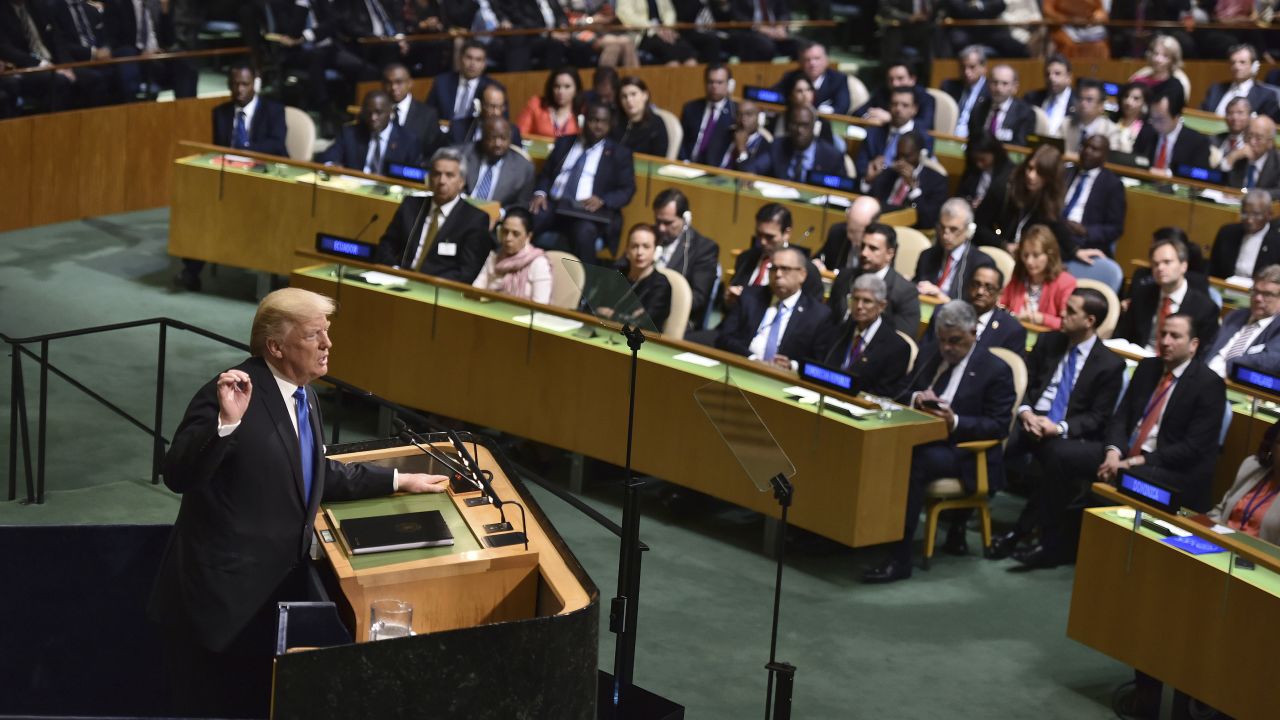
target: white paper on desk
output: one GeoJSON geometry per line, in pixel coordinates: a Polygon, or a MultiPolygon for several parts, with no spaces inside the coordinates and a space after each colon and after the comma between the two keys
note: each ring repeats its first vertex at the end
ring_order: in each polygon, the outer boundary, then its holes
{"type": "Polygon", "coordinates": [[[672,357],[673,359],[698,365],[704,367],[715,367],[721,364],[719,361],[689,352],[684,352],[672,357]]]}
{"type": "Polygon", "coordinates": [[[799,190],[792,187],[779,185],[763,181],[755,181],[752,187],[767,198],[774,199],[793,200],[801,198],[801,194],[799,190]]]}
{"type": "Polygon", "coordinates": [[[846,137],[860,140],[864,140],[867,136],[867,132],[866,128],[858,125],[849,124],[846,128],[846,137]]]}
{"type": "Polygon", "coordinates": [[[1230,195],[1216,189],[1205,189],[1200,192],[1200,197],[1217,203],[1236,206],[1242,204],[1242,196],[1230,195]]]}
{"type": "Polygon", "coordinates": [[[694,168],[671,164],[667,164],[657,169],[657,174],[668,177],[673,177],[681,179],[695,179],[707,175],[706,171],[694,168]]]}
{"type": "Polygon", "coordinates": [[[1229,527],[1216,523],[1210,529],[1214,532],[1218,534],[1234,534],[1238,531],[1229,527]]]}
{"type": "Polygon", "coordinates": [[[851,201],[843,196],[820,195],[808,201],[811,204],[821,206],[826,204],[830,204],[846,208],[851,207],[851,201]]]}
{"type": "Polygon", "coordinates": [[[1146,358],[1155,356],[1154,352],[1122,338],[1112,338],[1103,341],[1105,346],[1114,351],[1120,351],[1146,358]]]}
{"type": "Polygon", "coordinates": [[[1164,528],[1179,537],[1185,537],[1190,536],[1193,534],[1161,519],[1149,516],[1146,517],[1152,522],[1164,528]]]}
{"type": "Polygon", "coordinates": [[[1128,187],[1136,187],[1140,185],[1141,181],[1136,178],[1121,176],[1120,179],[1123,186],[1128,187]]]}
{"type": "Polygon", "coordinates": [[[869,409],[841,400],[828,396],[825,402],[826,405],[843,409],[847,411],[855,417],[861,417],[878,412],[875,410],[869,409]]]}
{"type": "Polygon", "coordinates": [[[365,281],[373,285],[387,287],[402,287],[408,285],[408,279],[393,275],[376,271],[365,271],[359,275],[365,281]]]}
{"type": "Polygon", "coordinates": [[[584,327],[582,322],[553,315],[540,313],[532,313],[532,319],[530,314],[517,315],[511,319],[516,323],[527,325],[532,321],[532,326],[556,332],[567,332],[584,327]]]}
{"type": "Polygon", "coordinates": [[[231,154],[228,154],[219,156],[228,162],[249,163],[255,163],[254,159],[249,157],[231,154]]]}
{"type": "Polygon", "coordinates": [[[1234,275],[1226,279],[1226,283],[1243,287],[1247,289],[1252,289],[1253,283],[1252,279],[1244,276],[1234,275]]]}
{"type": "Polygon", "coordinates": [[[816,404],[820,397],[820,393],[815,392],[806,388],[798,386],[791,386],[783,389],[784,394],[798,397],[801,402],[807,404],[816,404]]]}

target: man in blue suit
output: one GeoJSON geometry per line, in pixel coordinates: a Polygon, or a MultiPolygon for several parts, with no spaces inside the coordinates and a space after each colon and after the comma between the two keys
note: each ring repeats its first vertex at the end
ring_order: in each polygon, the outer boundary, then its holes
{"type": "Polygon", "coordinates": [[[807,182],[810,173],[842,176],[846,175],[842,154],[829,142],[816,137],[814,130],[814,111],[807,107],[794,107],[788,111],[785,136],[776,140],[769,148],[767,153],[762,153],[747,165],[747,172],[795,182],[807,182]]]}
{"type": "Polygon", "coordinates": [[[809,260],[802,251],[791,247],[782,247],[773,253],[768,286],[754,286],[745,288],[721,324],[715,343],[717,348],[785,369],[795,369],[800,359],[815,358],[829,331],[830,309],[818,299],[801,291],[808,275],[809,260]]]}
{"type": "Polygon", "coordinates": [[[1269,373],[1280,373],[1280,323],[1276,323],[1275,314],[1280,311],[1280,265],[1273,264],[1259,269],[1254,275],[1249,307],[1236,310],[1226,316],[1214,341],[1204,357],[1210,370],[1226,380],[1232,366],[1239,364],[1269,373]]]}
{"type": "Polygon", "coordinates": [[[732,130],[737,112],[737,104],[730,98],[731,70],[727,65],[716,63],[708,65],[704,73],[706,94],[703,99],[693,100],[685,104],[681,113],[681,123],[684,134],[678,158],[690,162],[717,165],[732,142],[732,130]]]}
{"type": "Polygon", "coordinates": [[[803,75],[814,88],[814,103],[819,113],[847,115],[851,108],[851,103],[847,75],[831,67],[826,49],[821,43],[807,43],[801,47],[797,59],[800,64],[800,69],[788,71],[772,89],[780,91],[790,87],[797,77],[803,75]]]}
{"type": "Polygon", "coordinates": [[[458,70],[442,73],[435,78],[427,97],[426,102],[436,108],[439,117],[454,122],[470,118],[474,111],[474,101],[480,98],[481,91],[490,84],[499,84],[484,74],[487,63],[487,50],[484,44],[473,39],[465,42],[459,57],[458,70]]]}
{"type": "Polygon", "coordinates": [[[891,165],[896,157],[898,140],[910,132],[918,131],[919,138],[923,140],[925,149],[931,150],[933,145],[932,136],[927,134],[930,128],[922,128],[914,121],[919,113],[912,88],[895,88],[891,91],[889,105],[890,120],[887,125],[868,128],[866,137],[854,159],[855,167],[859,177],[865,177],[869,165],[879,158],[882,167],[891,165]]]}
{"type": "Polygon", "coordinates": [[[596,238],[603,238],[607,247],[616,249],[621,233],[622,210],[635,194],[635,169],[631,151],[608,137],[614,121],[612,107],[596,102],[589,105],[586,111],[586,122],[578,135],[561,137],[556,142],[539,175],[530,207],[534,217],[535,242],[542,248],[567,249],[585,263],[596,263],[596,238]]]}
{"type": "MultiPolygon", "coordinates": [[[[889,561],[864,573],[863,582],[884,583],[910,578],[912,570],[912,544],[928,485],[939,478],[958,476],[966,491],[971,493],[977,490],[976,457],[973,452],[957,447],[958,443],[983,440],[1003,440],[1009,433],[1012,409],[1017,398],[1011,369],[1005,362],[977,343],[977,316],[972,307],[962,301],[952,301],[938,308],[934,317],[938,340],[935,351],[922,358],[922,364],[909,388],[911,406],[945,421],[948,432],[947,439],[914,447],[909,479],[903,539],[893,545],[889,561]]],[[[985,451],[990,489],[994,491],[1003,486],[1002,447],[998,444],[985,451]]]]}
{"type": "Polygon", "coordinates": [[[421,161],[421,145],[412,132],[390,120],[394,106],[389,95],[385,91],[377,90],[367,94],[364,99],[359,119],[356,124],[344,126],[333,145],[320,157],[322,162],[376,175],[384,175],[391,164],[418,165],[421,161]]]}
{"type": "Polygon", "coordinates": [[[1247,97],[1254,112],[1280,120],[1280,101],[1273,87],[1260,83],[1255,79],[1259,68],[1257,51],[1252,45],[1240,44],[1231,48],[1228,55],[1231,78],[1229,82],[1216,83],[1210,87],[1200,109],[1225,116],[1227,106],[1233,97],[1247,97]]]}

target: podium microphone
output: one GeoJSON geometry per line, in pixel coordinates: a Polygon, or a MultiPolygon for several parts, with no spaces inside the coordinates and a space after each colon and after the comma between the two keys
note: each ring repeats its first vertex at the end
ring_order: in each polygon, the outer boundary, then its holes
{"type": "Polygon", "coordinates": [[[354,240],[358,241],[371,226],[380,219],[380,213],[374,212],[366,224],[356,235],[353,239],[354,240]]]}
{"type": "MultiPolygon", "coordinates": [[[[343,276],[343,265],[339,263],[337,271],[337,278],[334,301],[335,307],[335,316],[340,311],[341,303],[340,299],[343,276]]],[[[352,241],[358,241],[362,236],[373,224],[379,220],[381,214],[374,212],[366,224],[354,237],[352,241]]]]}
{"type": "MultiPolygon", "coordinates": [[[[453,474],[455,478],[464,480],[475,486],[475,490],[484,491],[483,486],[472,478],[467,470],[458,466],[445,456],[436,452],[427,445],[421,444],[421,438],[409,428],[405,422],[398,417],[393,419],[393,430],[395,437],[409,443],[426,455],[438,462],[453,474]]],[[[455,493],[459,491],[455,486],[455,493]]]]}
{"type": "Polygon", "coordinates": [[[492,473],[479,467],[478,461],[468,452],[456,431],[446,430],[447,434],[459,456],[463,465],[473,474],[472,478],[483,486],[485,492],[491,500],[493,505],[500,512],[499,523],[485,526],[486,531],[496,532],[514,529],[506,520],[503,505],[509,504],[517,507],[521,514],[522,530],[518,532],[509,532],[498,535],[487,536],[483,541],[491,547],[499,547],[516,544],[524,544],[526,551],[528,547],[527,524],[524,505],[514,501],[503,501],[498,497],[491,484],[492,473]]]}

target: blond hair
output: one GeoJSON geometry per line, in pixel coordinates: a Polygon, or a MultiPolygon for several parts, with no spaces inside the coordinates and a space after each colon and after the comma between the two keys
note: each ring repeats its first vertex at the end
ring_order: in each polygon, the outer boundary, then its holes
{"type": "Polygon", "coordinates": [[[1146,54],[1146,60],[1150,63],[1154,50],[1158,48],[1162,49],[1170,56],[1171,60],[1170,72],[1183,68],[1183,55],[1181,46],[1175,38],[1169,35],[1158,35],[1151,41],[1146,54]]]}
{"type": "Polygon", "coordinates": [[[250,340],[250,351],[252,355],[261,357],[266,355],[268,340],[283,341],[293,327],[319,315],[328,316],[334,312],[335,304],[329,297],[297,288],[284,288],[270,293],[260,302],[252,324],[250,340]]]}

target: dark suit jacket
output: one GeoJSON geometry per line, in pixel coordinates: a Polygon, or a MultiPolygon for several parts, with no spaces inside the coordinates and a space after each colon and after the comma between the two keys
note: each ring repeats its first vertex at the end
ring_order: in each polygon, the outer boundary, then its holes
{"type": "MultiPolygon", "coordinates": [[[[1095,178],[1087,201],[1085,205],[1082,220],[1087,232],[1084,238],[1077,238],[1076,246],[1102,250],[1110,254],[1111,244],[1119,239],[1123,233],[1126,210],[1126,201],[1124,187],[1117,175],[1104,166],[1095,178]]],[[[1067,178],[1067,200],[1070,196],[1070,187],[1076,175],[1072,174],[1067,178]]]]}
{"type": "MultiPolygon", "coordinates": [[[[940,89],[947,93],[957,102],[958,112],[963,112],[964,102],[963,104],[964,93],[967,88],[963,78],[949,78],[942,81],[940,89]]],[[[984,82],[979,93],[979,98],[990,98],[990,86],[989,82],[984,82]]],[[[977,109],[977,100],[975,100],[974,109],[977,109]]]]}
{"type": "MultiPolygon", "coordinates": [[[[1216,236],[1212,247],[1209,263],[1211,276],[1224,279],[1235,275],[1235,267],[1245,236],[1243,225],[1237,222],[1227,224],[1221,227],[1216,236]]],[[[1260,269],[1272,264],[1280,263],[1280,222],[1272,221],[1260,247],[1253,271],[1260,269]]]]}
{"type": "MultiPolygon", "coordinates": [[[[746,288],[722,323],[715,344],[717,348],[744,356],[750,356],[749,345],[754,338],[768,308],[773,300],[772,290],[765,285],[746,288]]],[[[793,360],[809,359],[816,356],[820,340],[828,330],[829,309],[819,300],[802,293],[789,319],[784,333],[779,341],[777,353],[793,360]]]]}
{"type": "Polygon", "coordinates": [[[684,236],[675,241],[678,245],[667,265],[668,268],[681,274],[688,281],[693,297],[690,315],[690,321],[694,327],[701,327],[708,304],[711,300],[719,266],[719,244],[690,227],[684,236]]]}
{"type": "MultiPolygon", "coordinates": [[[[274,23],[274,32],[294,38],[303,37],[308,15],[308,9],[297,4],[296,0],[270,0],[269,5],[274,23]]],[[[311,28],[316,42],[337,36],[339,28],[339,19],[330,0],[310,0],[310,6],[315,16],[316,24],[311,28]]],[[[127,7],[132,17],[132,0],[113,0],[127,7]]]]}
{"type": "MultiPolygon", "coordinates": [[[[1209,152],[1210,144],[1208,138],[1200,133],[1184,125],[1178,133],[1177,140],[1169,154],[1168,167],[1173,171],[1183,164],[1203,168],[1209,167],[1209,152]]],[[[1148,158],[1154,168],[1159,149],[1160,136],[1150,124],[1144,124],[1134,142],[1133,153],[1148,158]]]]}
{"type": "MultiPolygon", "coordinates": [[[[288,156],[285,141],[287,130],[284,114],[284,106],[277,102],[258,95],[258,103],[248,129],[249,145],[248,150],[279,156],[288,156]]],[[[213,136],[214,144],[232,148],[235,119],[235,108],[233,102],[226,102],[215,107],[212,112],[213,136]]]]}
{"type": "MultiPolygon", "coordinates": [[[[790,139],[784,136],[775,140],[766,151],[749,160],[746,172],[781,179],[788,179],[788,173],[795,155],[790,139]]],[[[810,172],[846,177],[843,155],[829,142],[816,137],[813,141],[815,146],[814,159],[810,172]]],[[[794,178],[794,182],[807,182],[802,178],[794,178]]]]}
{"type": "MultiPolygon", "coordinates": [[[[890,267],[885,276],[887,304],[882,316],[897,330],[901,330],[914,339],[919,334],[921,315],[919,296],[915,284],[902,276],[890,267]]],[[[848,296],[852,290],[853,283],[862,272],[855,270],[845,270],[838,274],[832,286],[828,302],[832,315],[833,322],[837,324],[849,320],[848,296]]]]}
{"type": "MultiPolygon", "coordinates": [[[[348,38],[355,38],[373,36],[373,24],[365,0],[346,0],[339,5],[342,22],[341,27],[348,38]]],[[[387,0],[372,0],[381,4],[386,16],[396,32],[406,32],[403,10],[394,3],[387,0]]]]}
{"type": "MultiPolygon", "coordinates": [[[[369,147],[370,137],[368,130],[361,123],[343,126],[334,144],[330,146],[320,158],[321,162],[330,163],[353,170],[363,171],[369,147]]],[[[383,175],[391,164],[420,165],[421,146],[417,138],[409,131],[396,125],[392,125],[390,135],[381,158],[381,166],[375,174],[383,175]]]]}
{"type": "Polygon", "coordinates": [[[685,103],[681,112],[681,125],[684,133],[678,155],[679,159],[717,166],[732,142],[731,128],[735,121],[738,106],[731,99],[727,100],[715,120],[704,156],[697,159],[693,157],[707,104],[706,98],[702,98],[685,103]]]}
{"type": "Polygon", "coordinates": [[[433,106],[413,99],[410,104],[406,122],[402,128],[408,131],[416,141],[417,146],[415,155],[418,159],[413,164],[425,166],[434,150],[441,146],[442,136],[439,125],[439,117],[436,110],[433,106]]]}
{"type": "MultiPolygon", "coordinates": [[[[994,168],[991,182],[981,201],[974,211],[975,222],[980,228],[994,226],[1005,207],[1010,175],[1016,166],[1011,162],[1001,167],[994,168]]],[[[956,195],[969,200],[976,196],[982,173],[976,168],[967,168],[960,180],[956,195]]]]}
{"type": "MultiPolygon", "coordinates": [[[[0,3],[0,60],[8,62],[20,68],[33,67],[39,64],[37,58],[32,54],[25,32],[12,3],[0,3]]],[[[68,62],[72,59],[63,55],[54,30],[54,21],[51,9],[42,3],[32,1],[27,3],[27,8],[35,24],[43,42],[52,56],[55,63],[68,62]]]]}
{"type": "Polygon", "coordinates": [[[59,47],[57,54],[75,61],[91,61],[93,47],[110,47],[110,38],[107,32],[102,12],[92,5],[83,3],[84,17],[88,24],[87,30],[93,37],[93,42],[87,46],[82,43],[70,8],[65,1],[51,4],[56,42],[59,47]]]}
{"type": "MultiPolygon", "coordinates": [[[[492,193],[492,198],[504,207],[517,206],[527,207],[532,195],[535,178],[535,169],[531,162],[513,149],[509,149],[502,159],[501,172],[492,193]]],[[[473,193],[480,179],[482,155],[477,143],[469,143],[461,147],[467,170],[465,181],[468,193],[473,193]]]]}
{"type": "MultiPolygon", "coordinates": [[[[714,13],[717,5],[729,5],[728,18],[735,21],[752,21],[754,10],[757,5],[757,0],[728,0],[728,2],[714,2],[710,3],[714,13]]],[[[768,0],[768,6],[774,21],[784,21],[790,19],[789,3],[785,0],[768,0]]]]}
{"type": "MultiPolygon", "coordinates": [[[[496,0],[492,3],[500,17],[505,17],[517,28],[542,28],[546,25],[544,19],[535,0],[496,0]]],[[[555,26],[560,27],[568,25],[568,21],[560,2],[552,0],[549,4],[555,19],[555,26]]]]}
{"type": "MultiPolygon", "coordinates": [[[[823,74],[822,86],[815,91],[814,104],[815,109],[824,104],[831,105],[833,114],[848,115],[851,108],[851,100],[848,88],[848,80],[846,75],[833,67],[829,67],[823,74]]],[[[772,88],[782,92],[799,76],[804,72],[800,69],[796,69],[786,72],[777,84],[772,88]]]]}
{"type": "MultiPolygon", "coordinates": [[[[1169,394],[1161,420],[1155,452],[1144,453],[1146,463],[1154,468],[1167,471],[1160,478],[1176,485],[1183,492],[1182,505],[1204,512],[1211,506],[1209,491],[1218,454],[1218,440],[1224,415],[1225,389],[1223,381],[1198,359],[1193,359],[1169,394]]],[[[1148,358],[1139,362],[1121,402],[1105,431],[1105,444],[1118,448],[1123,456],[1128,456],[1131,439],[1139,425],[1165,370],[1160,358],[1148,358]]]]}
{"type": "Polygon", "coordinates": [[[926,165],[918,175],[919,185],[912,193],[918,192],[914,197],[909,193],[902,206],[896,206],[889,203],[895,185],[899,176],[891,170],[882,171],[871,186],[869,194],[881,202],[884,211],[898,210],[902,207],[914,207],[917,212],[917,220],[913,227],[930,230],[936,226],[941,207],[948,197],[948,187],[946,178],[926,165]]]}
{"type": "MultiPolygon", "coordinates": [[[[617,237],[613,230],[620,232],[621,211],[631,200],[635,193],[635,172],[633,154],[628,148],[606,138],[605,144],[594,180],[593,195],[601,199],[612,216],[610,227],[611,236],[617,237]]],[[[547,194],[549,199],[553,184],[574,144],[578,142],[578,135],[557,138],[536,182],[534,191],[547,194]]],[[[565,194],[571,198],[573,190],[566,187],[565,194]]]]}
{"type": "MultiPolygon", "coordinates": [[[[762,249],[757,245],[739,254],[735,262],[735,270],[730,285],[739,286],[745,286],[749,282],[754,271],[760,261],[762,249]]],[[[820,273],[812,261],[807,261],[807,275],[802,287],[802,292],[806,295],[821,302],[823,297],[823,286],[820,273]]],[[[808,257],[809,251],[801,246],[790,246],[802,251],[808,257]]]]}
{"type": "MultiPolygon", "coordinates": [[[[1276,120],[1280,115],[1280,101],[1278,101],[1275,88],[1262,84],[1256,79],[1253,86],[1248,94],[1248,98],[1252,111],[1262,115],[1267,115],[1276,120]]],[[[1231,85],[1228,81],[1214,84],[1209,88],[1205,99],[1200,106],[1202,110],[1214,112],[1231,85]]]]}
{"type": "MultiPolygon", "coordinates": [[[[1067,424],[1069,438],[1078,439],[1101,440],[1106,424],[1110,419],[1122,389],[1125,361],[1102,344],[1102,339],[1098,338],[1078,373],[1071,392],[1064,420],[1067,424]]],[[[1056,371],[1066,354],[1069,344],[1067,336],[1060,332],[1051,332],[1039,336],[1034,347],[1027,357],[1028,385],[1022,404],[1033,408],[1050,385],[1056,371]]]]}
{"type": "MultiPolygon", "coordinates": [[[[814,259],[820,259],[829,270],[838,273],[845,268],[852,248],[847,237],[847,223],[840,222],[832,225],[829,229],[825,243],[814,259]]],[[[856,256],[853,260],[855,264],[861,261],[856,256]]]]}
{"type": "Polygon", "coordinates": [[[268,364],[255,356],[236,366],[251,377],[252,395],[240,425],[227,437],[217,437],[219,407],[215,380],[205,384],[191,400],[164,461],[164,484],[184,497],[152,593],[148,614],[167,628],[187,634],[206,649],[222,652],[267,607],[281,582],[297,567],[307,562],[313,519],[320,502],[386,495],[392,491],[392,470],[370,466],[347,465],[323,458],[321,411],[313,391],[308,391],[315,471],[311,497],[304,497],[298,438],[290,419],[295,409],[285,405],[268,364]]]}
{"type": "MultiPolygon", "coordinates": [[[[859,177],[864,176],[868,165],[874,158],[884,155],[887,147],[890,130],[887,126],[868,127],[866,136],[854,160],[856,170],[859,177]]],[[[924,139],[924,147],[931,151],[933,147],[933,137],[922,131],[919,123],[913,123],[913,129],[924,139]]]]}
{"type": "MultiPolygon", "coordinates": [[[[979,267],[995,267],[994,261],[974,244],[972,244],[961,261],[963,272],[956,272],[954,268],[949,276],[947,286],[940,288],[950,299],[963,299],[966,295],[965,291],[974,271],[979,267]]],[[[936,283],[944,265],[945,258],[942,246],[936,243],[922,252],[917,262],[917,266],[913,282],[927,281],[936,283]]]]}
{"type": "MultiPolygon", "coordinates": [[[[906,340],[897,334],[897,329],[889,318],[882,316],[881,324],[869,343],[861,350],[857,359],[847,372],[861,381],[860,390],[890,398],[900,394],[906,382],[911,350],[906,340]]],[[[856,330],[856,324],[851,319],[830,327],[816,349],[816,355],[820,362],[829,367],[841,368],[849,354],[856,330]]]]}
{"type": "MultiPolygon", "coordinates": [[[[977,339],[977,346],[990,349],[996,347],[1004,348],[1022,355],[1026,355],[1027,333],[1020,321],[1005,309],[996,307],[986,325],[977,339]]],[[[932,316],[920,339],[921,352],[933,352],[936,348],[934,321],[932,316]]]]}
{"type": "MultiPolygon", "coordinates": [[[[435,241],[423,261],[421,273],[467,284],[473,282],[495,245],[489,232],[489,215],[462,199],[453,209],[436,235],[435,241]],[[451,256],[440,255],[440,244],[446,242],[456,243],[456,253],[451,256]]],[[[430,201],[424,197],[406,196],[380,240],[376,255],[376,262],[409,269],[430,209],[423,206],[430,201]]]]}
{"type": "MultiPolygon", "coordinates": [[[[1266,160],[1261,171],[1255,178],[1254,189],[1265,189],[1275,198],[1280,192],[1280,153],[1271,148],[1266,155],[1266,160]]],[[[1241,158],[1232,167],[1227,181],[1229,187],[1242,188],[1246,187],[1248,169],[1251,163],[1246,158],[1241,158]]]]}
{"type": "MultiPolygon", "coordinates": [[[[455,71],[448,71],[435,77],[425,102],[435,108],[439,118],[446,119],[455,119],[454,112],[455,101],[460,79],[459,73],[455,71]]],[[[493,80],[487,75],[481,75],[478,79],[476,91],[474,97],[478,99],[485,88],[492,84],[502,85],[493,80]]],[[[472,109],[468,108],[464,117],[470,116],[472,109]]]]}
{"type": "MultiPolygon", "coordinates": [[[[980,440],[1002,440],[1008,436],[1011,425],[1013,407],[1018,400],[1010,366],[983,347],[975,345],[965,369],[965,375],[961,380],[950,406],[958,418],[957,425],[945,441],[951,444],[980,440]]],[[[941,357],[935,347],[926,352],[922,347],[910,392],[922,391],[930,387],[941,363],[941,357]]],[[[1002,488],[1004,483],[1002,446],[998,445],[986,450],[989,484],[992,491],[1002,488]]],[[[967,454],[960,468],[961,480],[969,491],[976,491],[976,458],[967,454]]]]}
{"type": "MultiPolygon", "coordinates": [[[[1035,113],[1025,101],[1014,98],[1003,119],[1000,129],[1007,132],[999,132],[997,138],[1002,142],[1026,146],[1026,136],[1035,132],[1036,122],[1035,113]]],[[[994,100],[988,95],[976,101],[970,115],[969,137],[975,137],[978,132],[987,129],[994,100]]]]}
{"type": "MultiPolygon", "coordinates": [[[[1047,113],[1048,109],[1044,107],[1048,94],[1048,88],[1042,88],[1028,92],[1024,96],[1025,102],[1031,106],[1040,107],[1047,113]]],[[[1076,112],[1076,104],[1078,97],[1072,88],[1068,94],[1068,106],[1065,118],[1066,117],[1074,116],[1076,112]]]]}
{"type": "MultiPolygon", "coordinates": [[[[1228,372],[1233,364],[1239,363],[1251,368],[1274,374],[1280,367],[1280,321],[1274,318],[1270,325],[1254,338],[1250,346],[1240,355],[1228,364],[1228,372]],[[1253,352],[1259,346],[1261,350],[1253,352]]],[[[1247,307],[1230,312],[1225,318],[1212,346],[1201,356],[1206,364],[1231,342],[1233,336],[1245,326],[1251,313],[1247,307]]]]}
{"type": "MultiPolygon", "coordinates": [[[[1160,302],[1160,287],[1153,282],[1132,288],[1129,309],[1120,315],[1113,336],[1125,339],[1144,347],[1152,337],[1154,330],[1154,318],[1160,302]]],[[[1204,291],[1189,286],[1179,311],[1195,317],[1195,334],[1199,339],[1202,354],[1212,344],[1219,328],[1217,306],[1204,291]]]]}
{"type": "MultiPolygon", "coordinates": [[[[477,119],[468,117],[464,119],[451,123],[447,135],[447,144],[454,145],[462,145],[477,142],[480,138],[481,125],[477,119]]],[[[522,137],[518,127],[513,123],[508,123],[511,135],[511,146],[516,147],[522,146],[522,137]]]]}
{"type": "MultiPolygon", "coordinates": [[[[916,85],[913,92],[918,110],[915,120],[916,127],[924,133],[933,129],[936,110],[936,102],[923,86],[916,85]]],[[[855,116],[862,116],[873,107],[888,110],[890,95],[889,91],[882,87],[873,93],[868,101],[851,113],[855,116]]]]}

